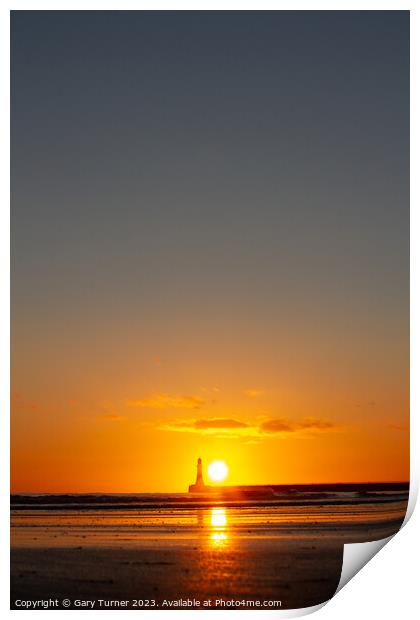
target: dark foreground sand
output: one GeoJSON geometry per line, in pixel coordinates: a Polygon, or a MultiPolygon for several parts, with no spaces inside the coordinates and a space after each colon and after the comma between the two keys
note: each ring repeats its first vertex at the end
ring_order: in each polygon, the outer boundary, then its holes
{"type": "Polygon", "coordinates": [[[327,540],[323,538],[278,538],[274,537],[244,538],[227,541],[215,541],[211,539],[170,541],[145,541],[132,546],[101,548],[89,546],[42,548],[16,548],[12,550],[12,580],[11,607],[16,608],[17,599],[70,599],[73,607],[76,599],[128,600],[131,608],[133,599],[151,599],[157,607],[165,607],[164,601],[190,598],[202,601],[212,599],[214,609],[216,599],[236,599],[281,601],[281,609],[311,606],[325,601],[333,596],[340,578],[342,562],[343,546],[339,539],[327,540]]]}
{"type": "Polygon", "coordinates": [[[16,549],[12,551],[12,608],[17,599],[46,599],[51,597],[60,599],[114,599],[118,600],[149,599],[156,601],[156,606],[161,607],[164,599],[171,600],[190,597],[203,601],[207,599],[238,599],[281,600],[283,608],[310,606],[326,600],[333,595],[340,577],[342,558],[342,545],[307,539],[299,542],[271,539],[262,540],[250,539],[231,546],[212,546],[192,543],[131,548],[49,548],[16,549]]]}

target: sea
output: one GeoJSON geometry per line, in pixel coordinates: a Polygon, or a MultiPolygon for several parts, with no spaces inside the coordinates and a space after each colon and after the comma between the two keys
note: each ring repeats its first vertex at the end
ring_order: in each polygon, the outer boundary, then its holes
{"type": "Polygon", "coordinates": [[[108,545],[134,544],[141,539],[155,539],[170,538],[175,534],[178,539],[219,533],[237,537],[256,537],[278,535],[323,536],[347,538],[352,541],[356,540],[358,530],[363,531],[363,540],[370,531],[372,540],[377,539],[384,529],[397,531],[403,522],[408,500],[408,483],[371,483],[339,485],[277,485],[258,487],[228,487],[203,493],[165,493],[119,494],[98,493],[84,494],[17,494],[11,496],[11,520],[12,546],[69,545],[80,543],[94,545],[108,545]]]}

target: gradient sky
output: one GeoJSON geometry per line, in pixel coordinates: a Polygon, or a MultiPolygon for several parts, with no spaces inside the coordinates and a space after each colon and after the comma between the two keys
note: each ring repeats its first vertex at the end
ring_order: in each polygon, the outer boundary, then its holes
{"type": "Polygon", "coordinates": [[[226,460],[231,484],[408,479],[409,473],[408,392],[409,316],[409,12],[80,12],[12,11],[12,491],[184,491],[193,478],[196,458],[226,460]]]}

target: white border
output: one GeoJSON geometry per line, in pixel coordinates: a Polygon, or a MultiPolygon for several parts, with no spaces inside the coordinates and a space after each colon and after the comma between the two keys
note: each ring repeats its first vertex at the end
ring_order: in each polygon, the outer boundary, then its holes
{"type": "MultiPolygon", "coordinates": [[[[3,2],[0,12],[0,43],[2,47],[0,62],[0,74],[3,87],[0,122],[1,148],[0,257],[1,315],[0,390],[2,411],[6,413],[0,440],[0,454],[5,490],[0,499],[2,536],[0,572],[0,607],[6,614],[19,614],[25,612],[9,610],[9,421],[8,417],[10,372],[9,365],[9,278],[10,268],[9,211],[10,176],[9,165],[9,61],[9,10],[231,10],[411,10],[411,267],[411,474],[410,505],[407,517],[412,513],[418,492],[419,452],[418,414],[419,396],[418,380],[420,376],[418,319],[420,315],[419,256],[420,252],[419,225],[419,195],[417,178],[419,166],[418,148],[419,138],[417,115],[419,100],[418,94],[419,48],[418,42],[419,34],[417,12],[413,2],[379,1],[352,2],[324,1],[255,2],[249,1],[205,1],[147,0],[140,2],[129,0],[79,1],[16,1],[3,2]]],[[[356,578],[353,588],[346,588],[320,612],[319,618],[353,618],[355,613],[374,613],[383,618],[390,618],[404,610],[409,612],[417,608],[415,577],[416,559],[412,551],[419,539],[419,511],[405,529],[391,543],[383,561],[376,559],[363,570],[364,578],[356,578]],[[379,590],[383,595],[382,582],[389,580],[387,595],[378,597],[379,590]],[[353,596],[358,592],[362,599],[353,596]],[[376,596],[369,595],[376,590],[376,596]]],[[[188,611],[196,617],[209,618],[213,613],[220,619],[247,614],[247,611],[188,611]]],[[[278,614],[283,617],[293,617],[301,614],[300,610],[264,611],[263,616],[278,614]]],[[[170,611],[173,620],[185,618],[185,612],[170,611]]],[[[77,614],[77,611],[48,611],[49,614],[77,614]]],[[[164,611],[151,612],[155,620],[161,617],[164,611]]],[[[253,620],[262,616],[254,610],[252,614],[253,620]]],[[[323,606],[301,610],[307,613],[323,606]]],[[[119,614],[127,612],[111,611],[106,614],[119,614]]]]}

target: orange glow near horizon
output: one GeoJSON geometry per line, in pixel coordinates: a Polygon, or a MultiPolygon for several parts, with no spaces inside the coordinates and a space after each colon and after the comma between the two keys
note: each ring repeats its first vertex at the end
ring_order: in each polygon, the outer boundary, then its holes
{"type": "Polygon", "coordinates": [[[200,340],[201,329],[189,327],[190,337],[180,328],[170,347],[157,366],[154,361],[159,343],[142,344],[122,335],[114,342],[114,331],[97,325],[93,334],[64,332],[60,327],[49,326],[49,347],[41,336],[34,336],[30,346],[43,351],[42,365],[30,356],[26,345],[15,353],[16,364],[12,398],[12,492],[185,492],[195,480],[197,457],[202,456],[204,473],[211,462],[222,460],[229,464],[229,485],[383,481],[409,480],[408,383],[403,350],[395,364],[388,363],[389,354],[370,360],[351,355],[353,344],[344,336],[335,350],[330,342],[330,355],[337,361],[332,368],[317,337],[306,335],[311,346],[283,337],[282,342],[253,339],[247,327],[232,339],[225,333],[217,340],[211,329],[207,335],[205,357],[197,362],[193,343],[200,340]],[[113,353],[108,358],[104,351],[95,348],[102,340],[113,353]],[[57,344],[67,353],[59,365],[57,344]],[[143,352],[136,358],[128,353],[137,346],[143,352]],[[77,343],[84,342],[83,356],[77,343]]]}

